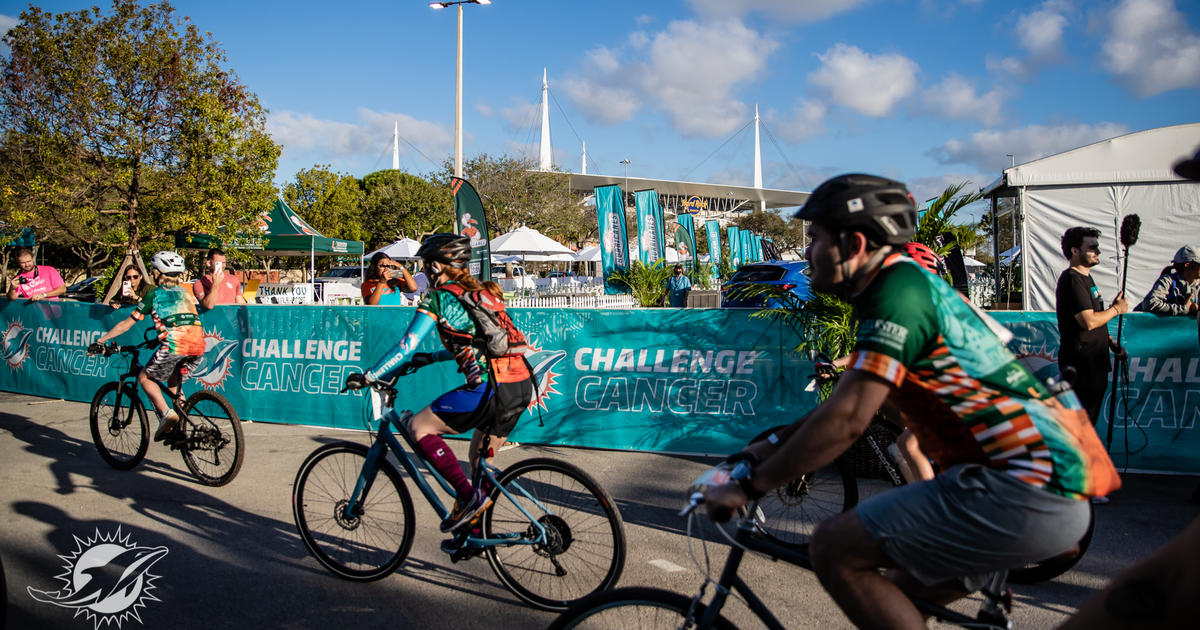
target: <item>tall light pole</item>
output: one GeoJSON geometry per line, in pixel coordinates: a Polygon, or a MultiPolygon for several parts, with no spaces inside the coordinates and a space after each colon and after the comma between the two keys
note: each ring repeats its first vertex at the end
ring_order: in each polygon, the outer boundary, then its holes
{"type": "MultiPolygon", "coordinates": [[[[625,189],[624,194],[628,194],[628,168],[631,163],[631,161],[627,158],[620,161],[620,163],[624,165],[625,169],[625,189]]],[[[627,205],[623,197],[623,208],[627,205]]]]}
{"type": "Polygon", "coordinates": [[[457,6],[457,51],[455,105],[455,149],[454,162],[455,176],[461,178],[463,174],[462,123],[462,58],[463,4],[470,4],[489,5],[492,0],[459,0],[455,1],[432,2],[428,5],[434,9],[440,9],[457,6]]]}

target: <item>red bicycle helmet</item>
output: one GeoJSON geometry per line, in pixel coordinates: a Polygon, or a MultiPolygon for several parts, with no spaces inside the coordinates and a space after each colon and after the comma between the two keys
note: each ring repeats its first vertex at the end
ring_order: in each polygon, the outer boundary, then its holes
{"type": "Polygon", "coordinates": [[[918,242],[909,242],[904,245],[903,249],[906,254],[925,269],[937,275],[942,275],[944,272],[944,267],[942,261],[930,247],[918,242]]]}

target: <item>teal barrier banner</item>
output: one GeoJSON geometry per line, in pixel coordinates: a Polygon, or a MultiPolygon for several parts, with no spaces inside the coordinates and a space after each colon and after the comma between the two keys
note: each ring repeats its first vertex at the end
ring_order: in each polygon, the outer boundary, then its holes
{"type": "MultiPolygon", "coordinates": [[[[529,358],[538,377],[540,396],[512,435],[515,441],[667,452],[721,454],[732,452],[765,428],[792,421],[815,406],[815,394],[804,391],[812,365],[792,351],[798,340],[790,328],[740,309],[638,309],[632,310],[512,309],[513,320],[528,336],[534,349],[529,358]]],[[[363,428],[363,394],[338,392],[346,374],[367,368],[393,345],[416,311],[398,306],[221,306],[201,316],[208,352],[184,388],[189,393],[203,387],[225,395],[244,419],[347,428],[363,428]]],[[[1130,378],[1114,424],[1113,458],[1119,468],[1172,472],[1200,472],[1200,353],[1194,320],[1139,314],[1125,315],[1124,340],[1130,354],[1130,378]]],[[[86,346],[132,311],[78,302],[0,301],[3,324],[2,353],[8,369],[0,368],[0,390],[88,402],[101,385],[115,379],[126,367],[120,357],[87,357],[86,346]]],[[[1058,337],[1054,313],[994,312],[994,317],[1013,331],[1012,351],[1030,359],[1043,377],[1057,371],[1058,337]]],[[[450,361],[428,367],[401,381],[398,407],[416,410],[463,382],[450,361]]],[[[138,324],[118,341],[124,344],[138,343],[149,324],[138,324]]],[[[440,348],[434,335],[421,343],[422,352],[440,348]]],[[[1097,428],[1103,439],[1108,429],[1104,419],[1097,428]]]]}
{"type": "Polygon", "coordinates": [[[665,241],[663,212],[660,206],[656,189],[635,191],[635,206],[638,232],[640,259],[644,264],[651,265],[657,261],[665,258],[665,241]]]}

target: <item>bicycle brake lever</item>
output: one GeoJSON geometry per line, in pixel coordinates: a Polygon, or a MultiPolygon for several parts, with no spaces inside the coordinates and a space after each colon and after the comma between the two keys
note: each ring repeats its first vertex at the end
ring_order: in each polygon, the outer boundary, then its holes
{"type": "Polygon", "coordinates": [[[699,492],[694,492],[689,498],[689,504],[682,509],[678,514],[678,516],[683,517],[689,515],[703,503],[703,493],[699,492]]]}

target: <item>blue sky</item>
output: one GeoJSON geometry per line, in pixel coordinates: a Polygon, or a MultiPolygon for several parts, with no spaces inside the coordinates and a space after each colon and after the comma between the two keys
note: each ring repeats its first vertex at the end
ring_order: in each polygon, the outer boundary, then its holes
{"type": "MultiPolygon", "coordinates": [[[[580,172],[581,140],[588,142],[588,173],[624,173],[620,160],[630,159],[629,175],[752,185],[753,129],[734,134],[752,119],[756,103],[764,122],[762,149],[765,187],[810,190],[830,175],[850,171],[874,172],[906,181],[921,200],[964,178],[979,187],[995,179],[1014,153],[1017,164],[1127,132],[1199,120],[1200,105],[1200,3],[1190,0],[1119,0],[1019,2],[992,0],[633,0],[577,1],[496,0],[489,6],[467,5],[464,14],[464,152],[537,156],[542,67],[549,74],[554,162],[565,171],[580,172]]],[[[285,184],[299,169],[321,164],[358,176],[391,166],[392,124],[400,121],[402,169],[422,175],[453,151],[455,10],[432,11],[423,0],[342,2],[177,1],[177,11],[211,33],[228,54],[228,64],[270,110],[268,128],[283,149],[276,181],[285,184]]],[[[0,30],[10,27],[24,5],[0,2],[0,30]]],[[[92,3],[48,0],[37,5],[54,12],[82,9],[92,3]]]]}

